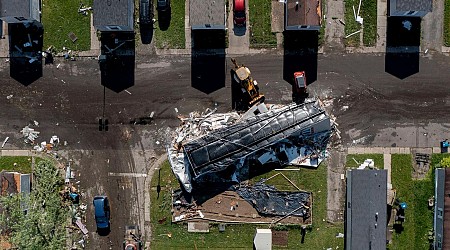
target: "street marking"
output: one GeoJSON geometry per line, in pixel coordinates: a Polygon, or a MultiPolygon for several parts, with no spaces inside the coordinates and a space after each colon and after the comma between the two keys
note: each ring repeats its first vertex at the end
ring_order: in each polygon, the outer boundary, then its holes
{"type": "Polygon", "coordinates": [[[114,173],[110,172],[109,171],[108,176],[112,176],[127,177],[147,177],[147,174],[139,173],[114,173]]]}

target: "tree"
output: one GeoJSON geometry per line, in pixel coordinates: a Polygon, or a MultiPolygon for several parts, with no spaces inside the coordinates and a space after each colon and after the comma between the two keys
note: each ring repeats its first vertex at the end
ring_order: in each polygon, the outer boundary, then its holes
{"type": "Polygon", "coordinates": [[[8,233],[12,243],[20,249],[65,249],[66,235],[65,227],[68,221],[68,209],[62,205],[62,201],[59,192],[63,183],[59,172],[52,162],[48,161],[41,161],[37,165],[34,171],[34,177],[33,188],[29,195],[19,194],[0,198],[2,209],[0,216],[0,224],[2,233],[8,233]],[[26,213],[23,211],[26,207],[26,213]]]}

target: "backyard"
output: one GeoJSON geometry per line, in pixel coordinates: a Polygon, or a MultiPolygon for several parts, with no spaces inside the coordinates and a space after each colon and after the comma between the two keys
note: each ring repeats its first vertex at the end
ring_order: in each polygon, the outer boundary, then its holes
{"type": "MultiPolygon", "coordinates": [[[[219,232],[217,224],[210,224],[210,233],[187,233],[187,224],[171,224],[171,200],[171,189],[180,187],[177,181],[171,172],[169,162],[165,162],[161,167],[161,177],[160,181],[161,189],[160,198],[157,197],[158,172],[153,176],[151,191],[151,208],[152,234],[151,245],[152,249],[195,249],[200,248],[223,249],[252,249],[253,239],[256,228],[268,228],[269,225],[227,224],[225,232],[219,232]]],[[[337,233],[343,233],[344,228],[343,223],[333,224],[326,222],[326,218],[327,184],[326,180],[327,174],[327,168],[326,164],[322,164],[318,169],[301,169],[297,171],[282,171],[286,176],[302,190],[313,192],[313,219],[312,226],[307,229],[305,239],[303,245],[301,242],[300,226],[280,226],[275,229],[288,230],[288,249],[325,249],[329,248],[338,249],[343,249],[344,242],[342,238],[336,238],[337,233]]],[[[267,184],[274,185],[280,190],[294,190],[292,185],[285,179],[278,176],[266,182],[267,184]]],[[[258,181],[262,178],[268,178],[279,172],[272,171],[249,180],[251,184],[258,181]]],[[[274,249],[286,249],[286,247],[280,247],[274,246],[274,249]]]]}
{"type": "Polygon", "coordinates": [[[262,47],[275,47],[277,43],[276,39],[276,35],[271,31],[271,1],[259,0],[252,0],[249,4],[250,34],[250,41],[251,47],[261,48],[262,47]]]}
{"type": "Polygon", "coordinates": [[[158,21],[154,24],[155,30],[155,47],[162,49],[181,49],[185,48],[185,1],[181,0],[171,0],[171,15],[170,20],[159,20],[158,13],[156,10],[154,18],[158,21]],[[169,26],[165,28],[167,21],[171,22],[169,26]]]}
{"type": "Polygon", "coordinates": [[[85,51],[90,49],[90,24],[91,12],[88,11],[86,15],[77,12],[81,4],[87,7],[92,7],[93,0],[68,1],[66,0],[42,0],[42,21],[44,28],[44,49],[46,49],[50,46],[53,46],[55,51],[59,52],[63,50],[63,47],[73,50],[80,51],[85,51]],[[73,32],[78,39],[74,42],[69,38],[69,33],[73,32]]]}

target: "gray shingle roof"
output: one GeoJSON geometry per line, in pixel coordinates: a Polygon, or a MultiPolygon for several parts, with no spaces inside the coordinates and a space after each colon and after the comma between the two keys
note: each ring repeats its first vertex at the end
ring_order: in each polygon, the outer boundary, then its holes
{"type": "Polygon", "coordinates": [[[202,0],[189,0],[189,6],[190,24],[191,26],[208,24],[213,25],[225,25],[225,1],[223,0],[206,1],[202,0]]]}
{"type": "Polygon", "coordinates": [[[347,172],[347,192],[346,215],[346,230],[345,234],[346,240],[346,249],[368,249],[377,250],[386,249],[386,234],[387,212],[387,205],[386,201],[387,193],[387,170],[357,170],[355,169],[347,172]]]}
{"type": "Polygon", "coordinates": [[[94,0],[93,8],[94,14],[94,18],[93,22],[95,27],[99,26],[114,25],[123,26],[134,27],[134,0],[94,0]]]}
{"type": "Polygon", "coordinates": [[[432,11],[432,1],[430,0],[396,0],[396,10],[399,11],[432,11]]]}
{"type": "Polygon", "coordinates": [[[0,8],[1,14],[0,12],[0,17],[11,16],[21,16],[26,18],[30,17],[30,12],[31,0],[1,0],[0,3],[0,8]]]}

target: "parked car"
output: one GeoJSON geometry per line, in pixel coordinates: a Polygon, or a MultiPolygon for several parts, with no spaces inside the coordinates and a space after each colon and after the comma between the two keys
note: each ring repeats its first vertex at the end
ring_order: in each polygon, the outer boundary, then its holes
{"type": "Polygon", "coordinates": [[[164,12],[169,10],[170,8],[170,0],[157,0],[157,11],[164,12]]]}
{"type": "Polygon", "coordinates": [[[107,196],[95,196],[93,202],[95,215],[95,219],[96,223],[98,229],[108,229],[110,226],[110,209],[109,202],[107,196]]]}
{"type": "Polygon", "coordinates": [[[246,20],[246,19],[245,0],[234,0],[233,5],[233,16],[234,24],[238,26],[245,26],[246,20]]]}
{"type": "Polygon", "coordinates": [[[153,23],[154,14],[153,11],[153,0],[140,0],[139,13],[139,24],[142,25],[152,25],[153,23]]]}

